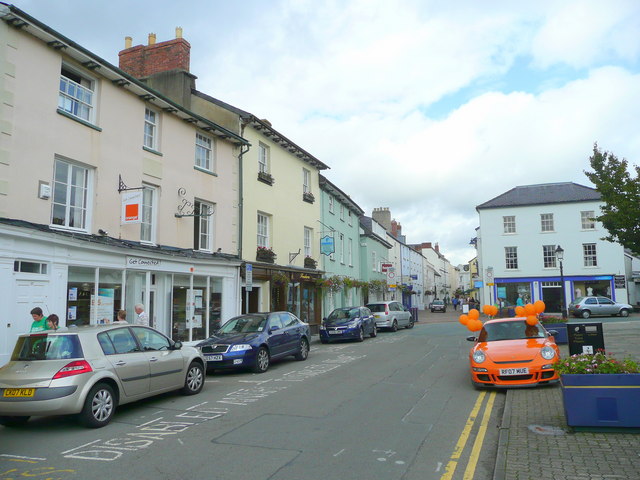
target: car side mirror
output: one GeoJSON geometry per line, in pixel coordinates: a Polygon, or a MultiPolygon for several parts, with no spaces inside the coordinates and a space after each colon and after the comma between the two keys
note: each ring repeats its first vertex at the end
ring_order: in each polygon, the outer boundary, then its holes
{"type": "Polygon", "coordinates": [[[271,326],[269,330],[270,334],[271,333],[280,329],[279,328],[278,326],[271,326]]]}
{"type": "Polygon", "coordinates": [[[176,341],[173,345],[172,349],[176,350],[180,350],[181,349],[183,345],[181,341],[176,341]]]}
{"type": "Polygon", "coordinates": [[[328,321],[327,320],[327,318],[325,317],[321,320],[324,322],[328,321]]]}
{"type": "Polygon", "coordinates": [[[550,336],[554,336],[554,337],[558,335],[559,332],[555,330],[548,330],[549,337],[550,336]]]}
{"type": "Polygon", "coordinates": [[[474,336],[470,336],[466,337],[466,340],[469,341],[474,342],[476,341],[476,337],[474,336]]]}

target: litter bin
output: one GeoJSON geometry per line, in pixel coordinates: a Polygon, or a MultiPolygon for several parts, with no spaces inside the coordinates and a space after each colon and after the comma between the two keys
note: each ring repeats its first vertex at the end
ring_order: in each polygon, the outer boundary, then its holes
{"type": "Polygon", "coordinates": [[[411,315],[415,323],[416,321],[416,324],[419,320],[418,315],[418,308],[416,307],[411,307],[410,309],[411,315]]]}
{"type": "Polygon", "coordinates": [[[594,354],[598,350],[605,350],[602,323],[593,323],[567,323],[567,331],[569,351],[569,355],[584,354],[594,354]]]}

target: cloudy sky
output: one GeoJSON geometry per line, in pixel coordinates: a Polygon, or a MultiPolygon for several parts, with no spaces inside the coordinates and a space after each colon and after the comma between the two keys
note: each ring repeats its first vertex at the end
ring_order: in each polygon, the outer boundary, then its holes
{"type": "Polygon", "coordinates": [[[332,168],[323,173],[370,215],[373,207],[389,207],[410,243],[434,241],[454,264],[465,263],[476,254],[469,243],[479,222],[475,206],[519,185],[570,181],[591,186],[584,174],[594,143],[633,164],[640,164],[640,3],[636,0],[516,1],[480,0],[328,0],[165,1],[17,0],[13,4],[116,66],[126,36],[133,36],[133,45],[146,44],[148,33],[156,33],[158,42],[173,39],[178,25],[191,45],[191,72],[197,76],[197,89],[271,121],[274,127],[332,168]]]}

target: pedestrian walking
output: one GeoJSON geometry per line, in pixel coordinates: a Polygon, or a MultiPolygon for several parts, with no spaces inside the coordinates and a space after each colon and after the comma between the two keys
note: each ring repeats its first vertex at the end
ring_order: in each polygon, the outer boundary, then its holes
{"type": "Polygon", "coordinates": [[[136,314],[137,314],[137,319],[135,323],[139,325],[149,326],[149,318],[147,314],[144,310],[145,308],[143,304],[140,303],[135,305],[134,309],[136,314]]]}
{"type": "Polygon", "coordinates": [[[47,318],[43,314],[43,310],[39,307],[35,307],[30,311],[33,321],[30,328],[30,332],[37,332],[44,331],[48,329],[47,318]]]}

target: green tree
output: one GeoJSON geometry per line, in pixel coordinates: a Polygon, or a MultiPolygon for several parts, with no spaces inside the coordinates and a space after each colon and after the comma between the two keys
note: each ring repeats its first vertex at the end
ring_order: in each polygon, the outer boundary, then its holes
{"type": "Polygon", "coordinates": [[[601,222],[608,231],[608,235],[604,239],[613,242],[618,242],[635,253],[640,253],[640,167],[634,165],[635,177],[631,176],[626,159],[619,160],[616,156],[609,152],[601,151],[596,143],[593,148],[593,154],[590,158],[590,165],[593,170],[583,172],[596,187],[604,204],[601,209],[601,214],[595,218],[601,222]]]}

